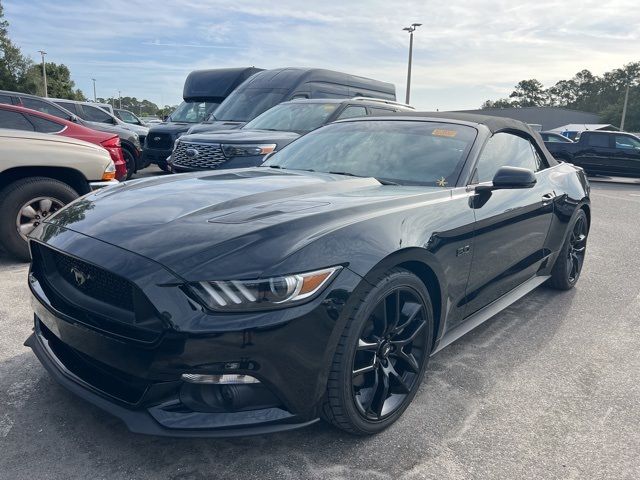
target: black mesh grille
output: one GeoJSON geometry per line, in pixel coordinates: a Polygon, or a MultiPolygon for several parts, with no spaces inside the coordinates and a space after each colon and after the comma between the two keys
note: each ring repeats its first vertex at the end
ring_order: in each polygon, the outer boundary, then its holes
{"type": "Polygon", "coordinates": [[[133,296],[133,286],[129,281],[96,266],[45,247],[42,252],[51,257],[59,274],[63,278],[71,285],[83,293],[99,301],[131,311],[134,309],[133,296]]]}
{"type": "Polygon", "coordinates": [[[209,144],[184,142],[180,141],[177,146],[172,155],[172,161],[174,165],[193,168],[210,169],[215,169],[227,160],[219,144],[209,144]]]}
{"type": "Polygon", "coordinates": [[[165,133],[153,133],[149,132],[146,137],[147,146],[151,148],[166,149],[172,147],[172,135],[165,133]]]}

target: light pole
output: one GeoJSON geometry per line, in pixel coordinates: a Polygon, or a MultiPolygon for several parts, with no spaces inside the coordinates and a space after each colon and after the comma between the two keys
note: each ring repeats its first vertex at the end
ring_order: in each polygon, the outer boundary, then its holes
{"type": "Polygon", "coordinates": [[[417,27],[423,25],[419,23],[412,23],[411,26],[403,28],[403,30],[409,32],[410,36],[409,54],[408,63],[407,83],[406,90],[406,98],[405,103],[409,105],[410,99],[410,85],[411,81],[412,59],[413,34],[417,27]]]}
{"type": "Polygon", "coordinates": [[[96,89],[96,79],[94,78],[92,78],[93,84],[94,102],[98,103],[97,102],[96,89]]]}
{"type": "Polygon", "coordinates": [[[122,109],[122,103],[121,92],[120,90],[118,91],[119,97],[119,109],[122,109]]]}
{"type": "Polygon", "coordinates": [[[42,62],[43,81],[44,83],[44,97],[48,97],[47,79],[46,75],[46,71],[45,56],[48,53],[42,50],[37,51],[41,54],[42,62]]]}
{"type": "Polygon", "coordinates": [[[623,107],[621,123],[620,128],[621,131],[624,131],[625,125],[626,116],[628,101],[630,85],[628,81],[626,88],[625,97],[623,107]]]}

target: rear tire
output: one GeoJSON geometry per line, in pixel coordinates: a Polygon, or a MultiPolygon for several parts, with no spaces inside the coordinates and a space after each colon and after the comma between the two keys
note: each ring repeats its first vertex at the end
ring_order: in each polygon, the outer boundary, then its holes
{"type": "Polygon", "coordinates": [[[551,288],[562,290],[568,290],[574,287],[579,279],[584,261],[586,251],[588,232],[588,221],[587,216],[584,210],[580,209],[574,219],[569,225],[569,230],[564,243],[557,257],[551,273],[551,277],[547,283],[551,288]]]}
{"type": "Polygon", "coordinates": [[[392,424],[401,416],[413,399],[422,380],[432,345],[433,325],[433,310],[429,294],[423,282],[409,271],[399,268],[393,268],[372,280],[373,287],[368,287],[361,295],[348,320],[333,358],[321,414],[324,419],[341,429],[356,435],[370,435],[380,432],[392,424]]]}
{"type": "Polygon", "coordinates": [[[23,233],[28,233],[28,224],[36,225],[55,211],[78,197],[78,193],[65,183],[54,179],[43,177],[32,177],[15,181],[0,192],[0,244],[10,254],[24,261],[30,261],[30,255],[27,241],[23,237],[20,232],[20,224],[24,229],[23,233]],[[34,218],[24,216],[26,206],[34,199],[36,207],[29,210],[29,214],[34,218]],[[44,207],[40,212],[37,206],[41,203],[44,207]]]}
{"type": "Polygon", "coordinates": [[[126,148],[122,148],[123,155],[126,165],[127,171],[125,180],[129,180],[132,176],[137,171],[136,166],[136,162],[135,157],[131,151],[126,148]]]}

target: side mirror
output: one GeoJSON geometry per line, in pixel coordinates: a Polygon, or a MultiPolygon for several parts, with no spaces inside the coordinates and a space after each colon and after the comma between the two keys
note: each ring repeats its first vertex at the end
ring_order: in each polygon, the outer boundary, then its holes
{"type": "Polygon", "coordinates": [[[480,185],[476,186],[476,191],[489,191],[501,189],[513,189],[532,188],[537,182],[536,176],[532,170],[524,168],[507,166],[502,166],[495,174],[491,185],[480,185]]]}

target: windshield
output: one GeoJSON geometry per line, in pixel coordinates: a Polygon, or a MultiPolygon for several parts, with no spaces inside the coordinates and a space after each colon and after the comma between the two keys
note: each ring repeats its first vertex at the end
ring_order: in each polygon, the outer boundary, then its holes
{"type": "Polygon", "coordinates": [[[305,133],[313,130],[323,125],[340,104],[332,103],[290,103],[278,105],[266,111],[247,124],[244,128],[251,129],[257,129],[298,132],[305,133]]]}
{"type": "Polygon", "coordinates": [[[191,101],[189,102],[182,102],[170,116],[169,120],[173,122],[199,123],[205,120],[219,105],[219,103],[211,102],[205,102],[191,101]]]}
{"type": "Polygon", "coordinates": [[[282,102],[285,98],[286,90],[280,89],[271,89],[248,88],[241,90],[236,90],[224,100],[214,115],[210,120],[216,120],[246,122],[253,119],[270,108],[282,102]]]}
{"type": "Polygon", "coordinates": [[[406,185],[454,186],[476,136],[476,130],[470,127],[445,123],[417,121],[356,121],[328,125],[300,138],[272,156],[263,166],[277,168],[348,174],[365,177],[372,177],[406,185]]]}

